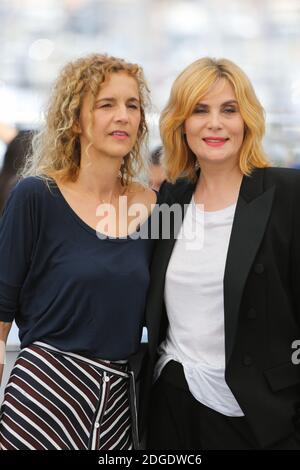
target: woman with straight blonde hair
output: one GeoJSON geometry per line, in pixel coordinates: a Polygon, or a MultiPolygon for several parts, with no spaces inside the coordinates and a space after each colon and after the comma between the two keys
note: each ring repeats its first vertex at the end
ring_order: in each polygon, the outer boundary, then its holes
{"type": "MultiPolygon", "coordinates": [[[[14,318],[19,328],[21,349],[6,388],[0,419],[0,449],[71,449],[132,449],[138,447],[134,374],[129,365],[130,358],[139,348],[143,322],[145,302],[149,281],[149,267],[153,244],[146,236],[140,237],[142,230],[147,231],[156,202],[156,193],[134,180],[142,165],[141,151],[147,132],[145,113],[148,91],[142,70],[139,66],[111,56],[94,54],[67,64],[63,69],[53,89],[46,115],[45,126],[33,140],[33,152],[22,171],[22,178],[10,195],[0,222],[0,340],[5,342],[14,318]]],[[[2,377],[3,360],[0,371],[2,377]]]]}
{"type": "Polygon", "coordinates": [[[298,170],[272,168],[262,148],[262,140],[265,128],[263,109],[247,76],[237,65],[226,59],[201,58],[190,65],[175,79],[168,102],[162,113],[160,124],[168,181],[161,186],[161,199],[170,206],[180,205],[184,216],[178,230],[170,229],[171,239],[158,241],[152,261],[152,277],[146,311],[146,322],[148,330],[148,366],[144,381],[144,423],[151,389],[151,404],[148,416],[148,448],[153,449],[300,449],[300,365],[294,350],[300,339],[300,212],[300,174],[298,170]],[[152,391],[150,385],[154,373],[154,383],[152,391]]]}

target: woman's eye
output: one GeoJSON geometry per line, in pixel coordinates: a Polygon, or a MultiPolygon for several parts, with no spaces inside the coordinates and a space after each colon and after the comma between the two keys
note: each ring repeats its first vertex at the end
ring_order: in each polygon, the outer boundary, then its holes
{"type": "Polygon", "coordinates": [[[227,113],[235,113],[236,111],[236,109],[234,108],[224,108],[224,112],[227,113]]]}
{"type": "Polygon", "coordinates": [[[204,108],[195,108],[194,111],[194,113],[198,113],[203,114],[201,113],[205,113],[208,111],[204,108]]]}
{"type": "Polygon", "coordinates": [[[128,107],[132,109],[138,109],[138,106],[134,104],[129,104],[128,107]]]}
{"type": "Polygon", "coordinates": [[[106,109],[111,107],[111,104],[109,103],[105,104],[97,104],[95,105],[95,109],[106,109]]]}

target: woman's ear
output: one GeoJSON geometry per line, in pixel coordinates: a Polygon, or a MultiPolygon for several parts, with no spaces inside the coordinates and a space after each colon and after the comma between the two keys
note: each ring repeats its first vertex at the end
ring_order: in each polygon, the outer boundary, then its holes
{"type": "Polygon", "coordinates": [[[76,133],[81,134],[82,132],[82,131],[79,120],[76,120],[73,125],[72,128],[72,130],[76,133]]]}

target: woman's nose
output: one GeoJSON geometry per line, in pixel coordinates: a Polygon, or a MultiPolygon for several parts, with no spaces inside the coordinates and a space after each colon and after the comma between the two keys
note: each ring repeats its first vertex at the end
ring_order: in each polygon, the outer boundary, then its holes
{"type": "Polygon", "coordinates": [[[209,114],[208,119],[208,127],[212,129],[217,129],[221,127],[222,127],[221,117],[219,113],[217,112],[213,112],[209,114]]]}
{"type": "Polygon", "coordinates": [[[118,121],[127,122],[128,120],[128,110],[126,106],[121,105],[119,106],[118,106],[116,110],[115,119],[118,121]]]}

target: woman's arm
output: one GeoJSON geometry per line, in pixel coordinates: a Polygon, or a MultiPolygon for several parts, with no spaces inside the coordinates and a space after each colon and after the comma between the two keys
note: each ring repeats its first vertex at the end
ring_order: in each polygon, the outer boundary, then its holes
{"type": "Polygon", "coordinates": [[[4,322],[0,321],[0,385],[1,385],[5,360],[5,350],[7,338],[11,328],[12,324],[13,323],[4,322]]]}
{"type": "Polygon", "coordinates": [[[34,221],[38,214],[37,198],[35,196],[36,188],[35,190],[34,181],[29,180],[20,182],[12,191],[0,220],[0,378],[2,375],[6,340],[14,318],[19,314],[20,308],[20,293],[30,267],[33,251],[35,226],[34,221]]]}

